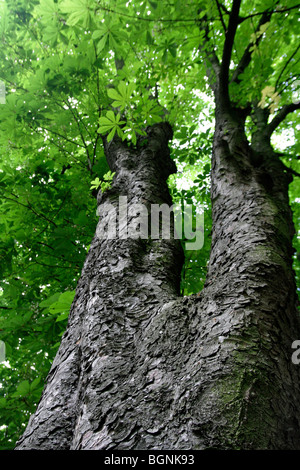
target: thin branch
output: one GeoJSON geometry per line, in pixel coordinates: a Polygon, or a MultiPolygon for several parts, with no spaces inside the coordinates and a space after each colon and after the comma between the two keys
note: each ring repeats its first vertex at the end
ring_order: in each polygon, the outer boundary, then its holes
{"type": "Polygon", "coordinates": [[[300,47],[300,43],[294,52],[287,61],[283,68],[282,69],[277,79],[275,86],[275,90],[277,90],[277,87],[279,84],[280,79],[283,73],[286,69],[289,64],[294,57],[298,51],[300,47]]]}
{"type": "Polygon", "coordinates": [[[53,213],[52,217],[54,218],[52,219],[55,219],[61,210],[65,203],[69,194],[70,194],[71,190],[69,190],[71,189],[67,190],[60,205],[57,210],[53,213]]]}
{"type": "MultiPolygon", "coordinates": [[[[54,265],[50,265],[36,261],[33,262],[29,264],[32,265],[37,264],[39,265],[51,268],[60,269],[75,269],[71,266],[62,266],[54,265]]],[[[78,268],[79,268],[78,264],[76,264],[75,267],[78,268]]]]}
{"type": "Polygon", "coordinates": [[[11,81],[5,77],[6,78],[0,77],[1,80],[8,83],[12,86],[13,86],[13,88],[17,90],[21,90],[26,92],[29,93],[29,91],[23,87],[18,85],[14,82],[11,81]]]}
{"type": "MultiPolygon", "coordinates": [[[[69,154],[72,158],[74,160],[78,163],[86,170],[86,166],[69,151],[62,146],[58,144],[58,143],[54,141],[53,137],[49,136],[50,142],[58,148],[65,153],[69,154]]],[[[55,131],[46,128],[39,125],[38,128],[54,134],[58,136],[59,138],[63,139],[72,144],[76,145],[76,147],[85,148],[84,145],[82,145],[75,141],[73,141],[69,139],[55,131]]],[[[32,130],[33,131],[45,137],[45,135],[36,128],[32,127],[29,123],[29,126],[32,130]]]]}
{"type": "Polygon", "coordinates": [[[54,250],[54,248],[47,244],[43,242],[40,242],[40,241],[36,243],[47,247],[51,249],[52,250],[54,250]]]}
{"type": "Polygon", "coordinates": [[[96,159],[97,149],[98,142],[101,136],[100,137],[100,133],[97,132],[97,129],[96,132],[97,133],[93,148],[93,156],[92,161],[92,165],[93,167],[96,159]]]}
{"type": "Polygon", "coordinates": [[[198,20],[194,18],[189,18],[161,19],[163,18],[155,19],[147,17],[143,17],[139,15],[133,16],[135,15],[130,15],[122,12],[122,13],[107,7],[105,7],[101,5],[96,9],[96,13],[98,10],[116,14],[117,15],[123,17],[129,18],[140,21],[150,22],[154,22],[156,21],[169,23],[184,22],[190,22],[194,23],[198,20]]]}
{"type": "Polygon", "coordinates": [[[218,0],[215,0],[218,10],[220,16],[220,20],[222,24],[224,32],[226,33],[227,29],[226,24],[225,24],[221,9],[221,6],[218,0]]]}
{"type": "Polygon", "coordinates": [[[293,103],[285,105],[279,110],[277,114],[273,119],[268,125],[266,129],[266,135],[270,137],[271,135],[274,131],[281,123],[286,117],[288,114],[298,109],[300,109],[300,102],[296,103],[293,103]]]}
{"type": "MultiPolygon", "coordinates": [[[[239,19],[239,23],[241,23],[247,20],[248,19],[253,18],[253,17],[262,15],[265,12],[259,12],[257,13],[251,14],[245,17],[240,17],[239,19]]],[[[300,4],[298,4],[292,7],[278,10],[273,10],[272,13],[284,13],[291,10],[295,9],[299,9],[300,5],[300,4]]],[[[279,3],[278,1],[277,3],[279,3]]]]}
{"type": "Polygon", "coordinates": [[[31,205],[28,201],[28,205],[25,204],[17,200],[6,196],[2,194],[1,196],[5,199],[13,202],[26,208],[35,214],[37,217],[45,219],[47,222],[52,223],[56,228],[57,226],[53,220],[49,219],[44,215],[43,214],[39,214],[31,205]]]}
{"type": "Polygon", "coordinates": [[[53,137],[50,137],[50,143],[57,147],[59,150],[68,155],[71,155],[69,156],[84,169],[86,169],[86,165],[80,160],[74,156],[74,154],[63,147],[56,142],[54,141],[53,137]]]}
{"type": "MultiPolygon", "coordinates": [[[[97,78],[96,82],[97,86],[97,102],[98,116],[100,119],[101,114],[100,97],[100,83],[99,70],[97,66],[96,68],[96,72],[97,78]]],[[[97,49],[95,42],[93,42],[95,55],[96,61],[98,60],[98,56],[97,49]]],[[[98,130],[99,126],[99,124],[97,128],[98,130]]],[[[97,133],[97,130],[96,131],[97,133]]]]}
{"type": "MultiPolygon", "coordinates": [[[[70,190],[68,190],[65,195],[59,207],[52,216],[53,218],[54,219],[58,214],[62,208],[65,203],[67,196],[70,192],[70,190]]],[[[48,227],[49,223],[34,237],[40,239],[40,235],[45,232],[48,227]]],[[[71,243],[73,243],[72,241],[71,243]]]]}
{"type": "MultiPolygon", "coordinates": [[[[246,48],[240,61],[234,72],[231,81],[232,82],[240,83],[238,78],[240,74],[244,71],[249,64],[251,60],[252,49],[253,45],[254,45],[258,46],[262,38],[262,34],[253,42],[251,41],[246,48]]],[[[262,15],[258,24],[255,30],[255,34],[256,33],[260,30],[261,26],[269,21],[270,21],[273,12],[267,11],[265,11],[262,15]]]]}
{"type": "Polygon", "coordinates": [[[76,115],[73,110],[72,105],[67,98],[67,102],[64,101],[65,103],[68,107],[77,125],[82,142],[85,149],[88,163],[88,168],[91,173],[92,167],[92,166],[88,148],[80,126],[79,120],[77,119],[76,115]]]}
{"type": "MultiPolygon", "coordinates": [[[[202,50],[206,57],[204,61],[206,71],[206,75],[209,80],[210,87],[215,94],[217,90],[217,82],[220,72],[220,65],[219,60],[213,47],[210,46],[211,42],[209,36],[209,32],[208,19],[206,14],[199,22],[200,26],[200,31],[204,31],[205,46],[208,45],[205,49],[202,44],[198,48],[198,50],[202,50]],[[207,61],[210,62],[212,69],[208,65],[207,66],[207,61]],[[212,71],[213,70],[215,77],[215,81],[212,76],[212,71]]],[[[198,15],[201,11],[201,9],[198,9],[198,15]]]]}
{"type": "MultiPolygon", "coordinates": [[[[54,131],[50,129],[44,127],[40,125],[38,125],[39,128],[55,135],[68,142],[73,144],[74,145],[82,147],[80,148],[85,148],[84,145],[82,145],[75,141],[68,138],[61,134],[56,131],[54,131]]],[[[36,133],[42,134],[38,130],[29,125],[33,131],[38,132],[36,133]]]]}
{"type": "Polygon", "coordinates": [[[78,266],[78,263],[67,259],[63,256],[64,255],[60,256],[54,255],[48,252],[43,250],[39,250],[39,254],[40,253],[44,254],[52,258],[59,259],[57,260],[62,260],[64,262],[69,264],[73,264],[77,266],[78,266]]]}
{"type": "Polygon", "coordinates": [[[225,14],[230,15],[230,11],[228,10],[227,9],[221,2],[220,4],[219,4],[221,8],[225,13],[225,14]]]}
{"type": "Polygon", "coordinates": [[[291,168],[285,166],[286,171],[291,174],[295,176],[300,177],[300,173],[299,173],[291,168]]]}
{"type": "MultiPolygon", "coordinates": [[[[149,23],[153,22],[166,23],[168,24],[173,23],[195,23],[197,22],[197,18],[175,18],[171,19],[161,18],[155,18],[143,17],[139,15],[133,16],[135,15],[131,15],[121,12],[117,11],[111,8],[105,7],[101,5],[95,10],[96,14],[98,10],[107,12],[115,14],[121,17],[129,18],[138,21],[144,21],[149,23]]],[[[230,15],[230,13],[226,8],[224,5],[220,4],[220,6],[224,12],[228,15],[230,15]]],[[[216,17],[211,20],[218,20],[222,21],[221,14],[220,17],[216,17]]],[[[241,19],[240,16],[239,19],[241,19]]]]}
{"type": "MultiPolygon", "coordinates": [[[[300,75],[300,74],[295,74],[295,75],[284,80],[281,84],[280,88],[278,89],[277,90],[278,95],[280,95],[293,83],[299,79],[300,75]]],[[[300,59],[296,62],[297,63],[298,63],[300,59]]]]}

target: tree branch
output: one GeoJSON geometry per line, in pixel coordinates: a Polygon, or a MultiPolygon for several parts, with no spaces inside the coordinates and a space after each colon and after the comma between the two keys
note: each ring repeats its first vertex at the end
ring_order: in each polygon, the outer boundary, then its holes
{"type": "Polygon", "coordinates": [[[298,51],[300,47],[300,43],[293,53],[287,61],[281,71],[277,79],[275,86],[275,89],[276,91],[279,84],[280,79],[283,73],[286,69],[288,65],[294,57],[298,51]]]}
{"type": "Polygon", "coordinates": [[[221,9],[221,6],[218,0],[215,0],[218,10],[220,16],[220,20],[222,24],[225,34],[227,30],[227,29],[226,25],[224,21],[221,9]]]}
{"type": "Polygon", "coordinates": [[[300,177],[300,173],[299,173],[291,168],[285,166],[286,171],[291,174],[295,176],[300,177]]]}
{"type": "MultiPolygon", "coordinates": [[[[198,49],[203,51],[206,57],[205,63],[206,75],[209,80],[209,84],[213,92],[216,93],[217,89],[216,86],[220,71],[220,65],[219,60],[216,54],[214,49],[210,46],[211,42],[209,36],[209,32],[208,19],[206,14],[200,21],[200,30],[204,32],[204,37],[205,41],[204,45],[209,47],[204,48],[201,44],[198,49]],[[207,65],[206,60],[210,63],[214,72],[216,81],[212,77],[211,68],[207,65]]],[[[201,11],[201,9],[198,9],[198,15],[201,11]]]]}
{"type": "Polygon", "coordinates": [[[227,105],[229,102],[229,94],[228,90],[229,80],[229,69],[234,41],[235,36],[239,22],[239,13],[241,2],[241,0],[233,0],[232,9],[230,14],[228,26],[227,31],[225,37],[225,41],[223,49],[222,59],[220,71],[219,91],[220,93],[220,101],[227,105]]]}
{"type": "MultiPolygon", "coordinates": [[[[25,204],[17,200],[6,196],[2,194],[1,195],[4,199],[9,200],[21,206],[26,208],[35,214],[37,217],[42,218],[47,221],[47,222],[53,224],[56,228],[57,226],[53,220],[49,219],[43,214],[38,213],[32,206],[28,200],[28,205],[25,204]]],[[[17,195],[16,197],[18,197],[17,195]]]]}
{"type": "MultiPolygon", "coordinates": [[[[273,10],[272,13],[282,13],[295,9],[299,9],[300,5],[300,4],[297,4],[297,5],[287,8],[285,8],[277,10],[273,10]]],[[[245,17],[240,17],[239,19],[239,23],[241,23],[247,20],[248,19],[253,18],[253,17],[262,15],[265,12],[257,12],[259,13],[254,13],[249,15],[245,17]]],[[[279,3],[278,1],[276,4],[279,3]]]]}
{"type": "Polygon", "coordinates": [[[274,131],[281,123],[286,117],[288,114],[298,109],[300,109],[300,102],[296,103],[293,103],[285,105],[279,110],[277,114],[273,119],[268,125],[266,129],[266,134],[269,138],[274,131]]]}
{"type": "MultiPolygon", "coordinates": [[[[280,87],[276,90],[279,96],[280,95],[285,91],[283,90],[285,90],[293,83],[300,78],[300,74],[295,74],[295,75],[288,78],[285,78],[280,87]]],[[[296,62],[297,63],[298,63],[300,59],[296,62]]]]}
{"type": "MultiPolygon", "coordinates": [[[[38,125],[38,128],[45,130],[49,133],[51,133],[72,144],[78,147],[79,145],[81,148],[85,148],[84,146],[73,140],[73,141],[65,136],[51,129],[38,125]]],[[[37,129],[30,126],[31,129],[36,132],[41,134],[37,129]]],[[[44,135],[43,133],[42,135],[44,135]]]]}
{"type": "MultiPolygon", "coordinates": [[[[258,46],[262,38],[262,34],[253,42],[251,41],[246,48],[240,61],[234,72],[232,77],[231,82],[239,83],[239,79],[238,78],[241,73],[246,69],[249,64],[251,60],[252,49],[253,45],[254,45],[258,46]]],[[[255,34],[256,33],[260,30],[261,26],[269,21],[270,21],[273,12],[271,11],[265,11],[262,15],[258,24],[255,30],[255,34]]]]}
{"type": "Polygon", "coordinates": [[[50,137],[50,143],[52,144],[65,154],[67,155],[71,155],[69,156],[84,169],[86,170],[86,165],[79,159],[74,156],[74,153],[71,152],[66,149],[62,146],[58,144],[58,143],[54,141],[53,137],[50,137]]]}
{"type": "MultiPolygon", "coordinates": [[[[75,269],[71,266],[63,266],[55,265],[51,265],[36,261],[33,262],[28,265],[32,265],[36,264],[47,267],[51,268],[60,269],[75,269]]],[[[79,267],[77,263],[75,266],[78,270],[79,268],[79,267]]]]}
{"type": "MultiPolygon", "coordinates": [[[[119,16],[128,18],[139,21],[152,22],[154,22],[158,20],[156,19],[145,17],[140,16],[142,15],[130,15],[123,12],[120,12],[108,7],[102,6],[104,5],[100,5],[96,8],[95,12],[99,11],[98,10],[116,14],[117,15],[119,16]]],[[[180,22],[189,22],[193,23],[196,21],[195,18],[172,18],[174,19],[159,18],[159,22],[173,23],[180,22]]]]}
{"type": "Polygon", "coordinates": [[[228,15],[230,15],[230,13],[225,6],[226,5],[224,5],[221,3],[219,4],[221,9],[228,15]]]}
{"type": "Polygon", "coordinates": [[[80,126],[79,119],[77,119],[76,115],[72,108],[72,103],[70,103],[68,98],[67,97],[67,101],[68,102],[64,101],[66,105],[70,111],[77,125],[82,142],[85,149],[86,155],[87,156],[88,168],[91,174],[92,170],[92,165],[89,153],[88,147],[86,143],[85,139],[80,126]]]}

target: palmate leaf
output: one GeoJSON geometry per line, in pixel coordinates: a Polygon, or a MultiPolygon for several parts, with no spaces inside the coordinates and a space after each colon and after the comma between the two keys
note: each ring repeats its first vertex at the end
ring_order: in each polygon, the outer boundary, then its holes
{"type": "Polygon", "coordinates": [[[101,39],[98,43],[97,46],[97,52],[98,54],[103,50],[107,43],[108,39],[108,33],[106,33],[101,39]]]}
{"type": "Polygon", "coordinates": [[[63,42],[66,45],[68,41],[66,36],[57,28],[57,26],[50,23],[43,31],[43,40],[47,43],[52,44],[50,45],[55,46],[59,40],[63,42]]]}
{"type": "Polygon", "coordinates": [[[125,121],[120,121],[120,114],[115,115],[113,111],[109,110],[106,114],[106,116],[103,116],[99,118],[99,122],[100,126],[98,130],[98,133],[104,134],[108,133],[107,138],[108,142],[111,141],[117,131],[119,137],[124,138],[124,135],[122,130],[119,126],[125,124],[125,121]]]}
{"type": "Polygon", "coordinates": [[[37,5],[35,9],[35,13],[40,17],[43,23],[48,24],[53,21],[57,20],[58,7],[58,3],[55,3],[54,0],[40,0],[39,5],[37,5]]]}
{"type": "Polygon", "coordinates": [[[59,293],[55,294],[39,304],[39,306],[48,310],[50,314],[57,316],[56,321],[57,322],[63,321],[68,317],[71,305],[73,301],[75,295],[75,291],[67,291],[61,294],[59,293]]]}
{"type": "Polygon", "coordinates": [[[127,84],[125,81],[121,81],[118,86],[118,91],[114,89],[108,89],[107,93],[110,98],[115,100],[112,104],[113,107],[119,107],[122,111],[126,106],[130,104],[131,96],[133,92],[135,89],[135,85],[136,84],[132,83],[127,84]]]}
{"type": "Polygon", "coordinates": [[[109,97],[113,99],[121,102],[123,101],[123,97],[114,89],[109,89],[107,93],[109,97]]]}
{"type": "Polygon", "coordinates": [[[27,395],[35,390],[39,384],[41,380],[39,377],[35,379],[30,383],[28,380],[24,380],[19,383],[17,387],[15,392],[11,395],[12,398],[23,397],[27,396],[27,395]]]}
{"type": "Polygon", "coordinates": [[[118,50],[122,51],[122,43],[127,40],[127,35],[124,31],[120,31],[119,23],[114,23],[109,19],[102,24],[93,32],[92,37],[95,41],[99,40],[97,44],[97,52],[99,55],[108,44],[110,50],[117,52],[118,50]]]}
{"type": "Polygon", "coordinates": [[[90,189],[98,189],[101,183],[101,180],[97,177],[95,180],[91,181],[91,185],[90,189]]]}
{"type": "Polygon", "coordinates": [[[68,14],[67,24],[70,26],[74,26],[80,24],[85,28],[89,26],[91,21],[91,17],[92,9],[94,4],[93,0],[63,0],[60,6],[61,12],[68,14]]]}
{"type": "Polygon", "coordinates": [[[46,308],[49,307],[56,302],[57,302],[60,296],[60,293],[57,293],[51,296],[47,299],[41,302],[40,302],[39,306],[42,308],[46,308]]]}
{"type": "Polygon", "coordinates": [[[22,397],[27,395],[30,391],[30,385],[28,380],[23,380],[25,381],[20,382],[17,387],[16,392],[15,391],[12,395],[12,397],[22,397]]]}

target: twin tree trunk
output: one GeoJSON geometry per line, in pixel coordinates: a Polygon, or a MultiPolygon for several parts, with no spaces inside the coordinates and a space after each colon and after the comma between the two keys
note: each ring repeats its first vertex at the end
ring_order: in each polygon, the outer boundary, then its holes
{"type": "MultiPolygon", "coordinates": [[[[232,112],[217,115],[212,162],[212,182],[211,193],[213,212],[212,244],[206,285],[200,294],[183,298],[178,295],[183,256],[179,240],[151,239],[94,238],[84,265],[69,318],[68,327],[49,374],[41,400],[16,448],[21,449],[104,449],[262,449],[300,449],[300,394],[299,367],[291,362],[292,342],[300,337],[296,306],[296,292],[292,264],[293,223],[288,198],[288,179],[262,132],[257,131],[250,147],[245,138],[242,118],[232,112]]],[[[117,207],[119,195],[127,196],[129,213],[132,204],[141,203],[150,208],[151,204],[172,204],[166,182],[168,175],[176,171],[167,146],[173,132],[166,122],[148,128],[148,139],[140,149],[132,149],[116,139],[106,146],[106,155],[111,169],[116,172],[112,188],[99,197],[99,207],[103,209],[109,203],[117,207]]]]}

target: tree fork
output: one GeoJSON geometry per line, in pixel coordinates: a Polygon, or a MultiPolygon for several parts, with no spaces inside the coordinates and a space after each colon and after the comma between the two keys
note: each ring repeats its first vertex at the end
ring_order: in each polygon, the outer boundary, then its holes
{"type": "MultiPolygon", "coordinates": [[[[250,156],[251,150],[240,133],[241,123],[234,127],[234,119],[228,127],[228,115],[218,113],[212,160],[212,195],[213,217],[212,245],[206,286],[199,295],[183,298],[178,297],[179,275],[183,259],[178,240],[93,240],[82,274],[70,314],[69,325],[49,375],[48,382],[37,411],[17,445],[17,449],[254,449],[300,449],[299,426],[299,368],[291,363],[291,343],[300,337],[299,322],[296,311],[295,285],[291,260],[292,225],[287,193],[287,182],[282,179],[280,167],[267,166],[275,185],[269,189],[258,177],[259,169],[252,165],[250,156]]],[[[172,132],[167,124],[159,124],[148,129],[148,143],[139,150],[133,150],[117,139],[105,144],[108,163],[116,173],[112,188],[99,197],[100,206],[108,202],[115,205],[119,194],[128,195],[129,202],[158,203],[171,203],[165,179],[175,168],[169,157],[167,144],[172,132]]]]}

